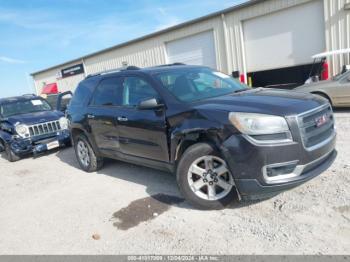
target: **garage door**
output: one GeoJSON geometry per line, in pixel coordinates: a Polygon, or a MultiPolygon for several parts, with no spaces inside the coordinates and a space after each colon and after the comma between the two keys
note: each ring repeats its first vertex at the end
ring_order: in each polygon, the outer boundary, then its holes
{"type": "Polygon", "coordinates": [[[324,22],[323,1],[314,1],[309,3],[290,8],[282,11],[243,22],[243,30],[245,45],[246,60],[248,72],[252,72],[298,65],[307,64],[312,62],[311,56],[325,50],[325,29],[324,22]]]}
{"type": "Polygon", "coordinates": [[[173,41],[167,43],[166,46],[167,51],[168,63],[174,63],[179,62],[191,65],[203,65],[211,67],[216,69],[216,64],[215,47],[213,33],[214,32],[210,31],[173,41]]]}

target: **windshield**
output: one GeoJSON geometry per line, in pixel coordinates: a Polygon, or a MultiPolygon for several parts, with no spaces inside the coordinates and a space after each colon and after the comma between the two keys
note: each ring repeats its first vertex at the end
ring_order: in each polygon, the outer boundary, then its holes
{"type": "Polygon", "coordinates": [[[165,72],[157,74],[156,78],[160,80],[164,87],[170,91],[175,97],[184,102],[192,102],[209,98],[220,96],[249,88],[235,80],[231,77],[220,72],[205,68],[197,68],[195,69],[188,69],[165,72]]]}
{"type": "Polygon", "coordinates": [[[16,115],[46,111],[51,111],[52,109],[51,107],[45,100],[41,99],[34,99],[30,100],[10,102],[0,105],[0,115],[5,118],[8,117],[16,115]]]}

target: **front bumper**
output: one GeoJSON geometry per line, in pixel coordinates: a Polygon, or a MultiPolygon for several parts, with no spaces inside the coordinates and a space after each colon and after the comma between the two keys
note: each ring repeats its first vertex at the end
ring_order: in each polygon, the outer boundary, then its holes
{"type": "Polygon", "coordinates": [[[323,172],[332,165],[336,157],[337,153],[335,149],[336,137],[336,132],[327,142],[320,147],[310,152],[304,148],[301,142],[297,142],[281,145],[265,145],[263,146],[254,144],[246,139],[243,135],[234,135],[228,138],[222,145],[221,150],[223,155],[234,178],[236,187],[238,191],[243,199],[260,199],[275,195],[280,192],[297,186],[315,177],[323,172]],[[289,167],[291,171],[270,177],[267,174],[267,170],[279,169],[281,167],[289,167]]]}
{"type": "Polygon", "coordinates": [[[57,141],[60,148],[61,147],[66,146],[70,144],[70,134],[68,130],[63,130],[52,134],[46,135],[25,139],[14,139],[9,142],[10,147],[15,154],[19,156],[27,155],[32,153],[37,154],[50,150],[47,145],[52,142],[57,141]]]}

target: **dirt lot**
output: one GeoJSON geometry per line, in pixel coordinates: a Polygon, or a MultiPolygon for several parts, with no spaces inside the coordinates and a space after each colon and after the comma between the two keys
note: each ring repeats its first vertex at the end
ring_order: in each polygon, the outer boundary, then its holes
{"type": "Polygon", "coordinates": [[[28,158],[16,163],[9,163],[0,157],[0,254],[199,254],[321,254],[350,254],[350,110],[336,112],[338,135],[338,156],[336,162],[327,172],[303,185],[266,201],[234,204],[222,211],[194,211],[180,196],[175,183],[175,178],[169,174],[119,162],[109,162],[104,169],[97,173],[86,174],[79,169],[72,149],[67,149],[34,159],[28,158]]]}

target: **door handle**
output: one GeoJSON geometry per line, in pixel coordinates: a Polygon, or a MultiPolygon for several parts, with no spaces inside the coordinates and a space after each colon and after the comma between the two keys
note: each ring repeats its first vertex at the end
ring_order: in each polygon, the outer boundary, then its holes
{"type": "Polygon", "coordinates": [[[125,122],[129,120],[128,119],[127,117],[118,117],[117,120],[121,122],[125,122]]]}
{"type": "Polygon", "coordinates": [[[94,115],[90,114],[88,114],[87,117],[89,119],[94,119],[96,117],[94,115]]]}

